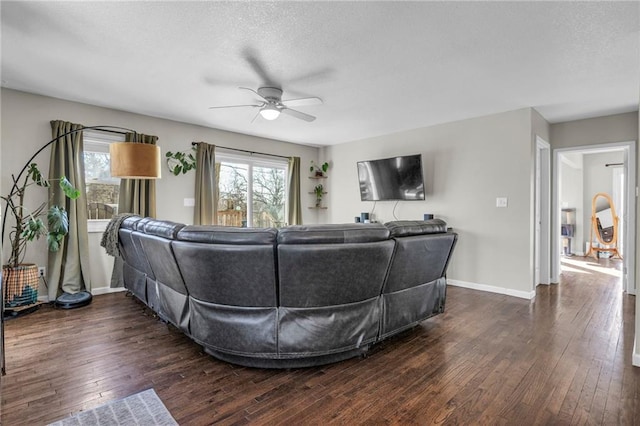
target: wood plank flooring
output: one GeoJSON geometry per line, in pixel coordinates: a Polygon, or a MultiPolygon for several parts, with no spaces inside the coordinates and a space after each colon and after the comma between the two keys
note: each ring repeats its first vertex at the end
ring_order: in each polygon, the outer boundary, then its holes
{"type": "Polygon", "coordinates": [[[631,366],[635,297],[624,294],[615,270],[598,268],[610,264],[619,268],[619,261],[600,260],[601,266],[586,258],[571,258],[563,265],[567,268],[559,285],[538,286],[535,302],[449,286],[446,313],[423,322],[420,326],[377,346],[367,358],[358,358],[323,367],[288,370],[268,370],[244,368],[221,362],[203,353],[200,347],[153,316],[142,304],[122,293],[97,296],[89,307],[66,311],[45,306],[35,313],[6,322],[7,375],[0,379],[2,425],[43,425],[74,413],[153,387],[180,425],[295,424],[379,424],[550,425],[579,424],[640,425],[640,368],[631,366]]]}

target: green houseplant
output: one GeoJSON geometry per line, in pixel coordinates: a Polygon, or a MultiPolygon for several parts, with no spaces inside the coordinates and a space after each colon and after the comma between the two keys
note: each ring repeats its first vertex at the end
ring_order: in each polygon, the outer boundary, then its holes
{"type": "MultiPolygon", "coordinates": [[[[36,208],[31,210],[25,206],[24,201],[26,192],[29,187],[36,186],[45,188],[50,186],[51,182],[43,177],[36,163],[30,163],[26,171],[24,178],[12,176],[13,180],[12,188],[9,194],[0,198],[6,202],[6,215],[13,218],[14,224],[9,232],[10,256],[7,264],[3,265],[3,280],[5,284],[5,306],[11,307],[35,303],[37,296],[38,279],[39,275],[37,265],[23,263],[28,242],[32,241],[41,237],[46,237],[48,248],[52,251],[58,251],[62,240],[68,232],[69,225],[67,213],[63,207],[52,205],[47,209],[48,202],[43,202],[36,208]],[[42,217],[46,216],[46,224],[42,217]]],[[[65,176],[58,179],[60,187],[66,196],[72,199],[80,197],[80,191],[73,186],[65,176]]],[[[4,237],[4,221],[1,233],[4,237]]]]}
{"type": "Polygon", "coordinates": [[[165,155],[166,159],[167,166],[171,173],[177,177],[180,173],[185,174],[191,170],[196,168],[196,156],[195,156],[197,148],[194,145],[191,150],[185,151],[176,151],[178,152],[167,151],[165,155]]]}
{"type": "Polygon", "coordinates": [[[310,172],[315,174],[315,176],[319,177],[323,177],[324,175],[327,171],[329,167],[328,161],[321,164],[316,164],[312,159],[310,166],[310,172]]]}
{"type": "Polygon", "coordinates": [[[322,184],[319,184],[314,187],[314,192],[316,196],[316,201],[315,205],[316,207],[320,207],[322,203],[322,199],[324,194],[324,188],[322,184]]]}

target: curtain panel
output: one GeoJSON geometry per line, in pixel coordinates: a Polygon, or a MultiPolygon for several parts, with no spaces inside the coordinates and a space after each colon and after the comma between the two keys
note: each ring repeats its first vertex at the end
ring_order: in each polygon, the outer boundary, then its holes
{"type": "Polygon", "coordinates": [[[302,225],[302,210],[300,194],[300,157],[290,157],[288,161],[288,186],[287,184],[288,191],[287,198],[288,202],[287,209],[287,219],[288,225],[302,225]]]}
{"type": "MultiPolygon", "coordinates": [[[[154,179],[121,179],[120,185],[118,209],[118,213],[133,213],[145,217],[156,218],[156,183],[154,179]]],[[[129,142],[146,143],[155,145],[159,137],[135,133],[127,133],[125,136],[125,141],[129,142]]]]}
{"type": "MultiPolygon", "coordinates": [[[[83,131],[78,131],[60,138],[52,144],[49,172],[49,178],[57,183],[49,186],[49,199],[50,204],[64,207],[67,212],[69,221],[69,231],[62,241],[60,248],[57,252],[49,252],[48,259],[48,294],[49,300],[53,301],[64,292],[73,294],[83,291],[91,291],[89,248],[87,226],[87,211],[86,196],[80,196],[77,200],[68,199],[56,181],[62,176],[66,176],[69,181],[84,194],[86,193],[84,174],[83,143],[83,131]]],[[[81,129],[83,125],[56,120],[50,122],[52,130],[52,138],[59,137],[71,131],[81,129]]]]}
{"type": "MultiPolygon", "coordinates": [[[[121,179],[120,184],[118,209],[118,213],[131,213],[139,215],[143,217],[156,217],[156,183],[154,179],[121,179]]],[[[115,257],[110,286],[112,288],[123,287],[123,260],[119,257],[115,257]]],[[[146,143],[155,145],[158,139],[157,136],[148,135],[137,133],[125,133],[125,142],[146,143]]]]}
{"type": "Polygon", "coordinates": [[[197,143],[196,164],[195,193],[194,225],[215,225],[217,222],[217,179],[219,175],[219,167],[216,167],[215,156],[215,145],[201,142],[197,143]]]}

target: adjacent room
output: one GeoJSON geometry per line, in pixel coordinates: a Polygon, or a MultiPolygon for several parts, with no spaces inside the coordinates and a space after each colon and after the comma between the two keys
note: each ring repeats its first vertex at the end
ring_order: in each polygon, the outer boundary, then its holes
{"type": "Polygon", "coordinates": [[[1,1],[0,156],[2,232],[0,424],[94,424],[633,424],[640,423],[640,305],[637,299],[638,253],[638,194],[640,75],[640,2],[322,2],[143,2],[1,1]]]}

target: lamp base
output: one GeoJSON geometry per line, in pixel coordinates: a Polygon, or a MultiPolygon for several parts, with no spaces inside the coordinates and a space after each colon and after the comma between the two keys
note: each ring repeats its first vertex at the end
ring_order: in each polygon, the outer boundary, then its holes
{"type": "Polygon", "coordinates": [[[56,299],[54,304],[56,308],[67,309],[72,309],[82,307],[87,305],[91,303],[92,299],[92,294],[86,291],[82,291],[74,294],[68,293],[64,293],[56,299]]]}

